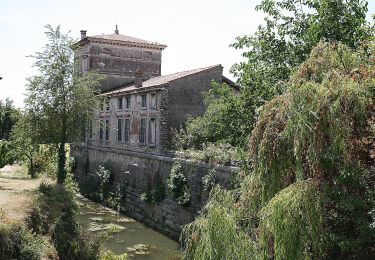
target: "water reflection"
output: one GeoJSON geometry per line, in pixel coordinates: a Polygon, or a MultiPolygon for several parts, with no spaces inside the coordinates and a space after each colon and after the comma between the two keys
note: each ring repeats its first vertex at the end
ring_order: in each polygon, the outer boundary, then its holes
{"type": "Polygon", "coordinates": [[[110,250],[116,254],[121,254],[125,252],[128,254],[128,259],[151,260],[162,260],[171,259],[169,260],[181,259],[179,248],[179,244],[165,236],[151,229],[146,227],[142,224],[115,211],[104,207],[80,196],[78,200],[80,208],[80,221],[85,228],[94,234],[101,231],[115,228],[115,231],[112,236],[104,244],[105,249],[110,250]]]}

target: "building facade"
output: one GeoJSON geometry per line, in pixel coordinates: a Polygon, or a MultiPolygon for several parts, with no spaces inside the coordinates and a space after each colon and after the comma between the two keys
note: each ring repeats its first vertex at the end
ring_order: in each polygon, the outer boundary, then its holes
{"type": "Polygon", "coordinates": [[[195,117],[203,114],[205,110],[202,92],[209,90],[213,81],[220,83],[225,82],[232,86],[235,92],[239,89],[229,80],[223,76],[223,69],[221,65],[217,65],[161,76],[161,63],[162,51],[166,45],[119,34],[117,27],[114,34],[105,35],[87,36],[85,31],[81,31],[81,40],[76,44],[77,48],[75,52],[76,58],[82,60],[82,72],[94,70],[106,77],[101,83],[101,95],[105,100],[101,109],[98,113],[98,122],[94,122],[87,137],[87,141],[89,145],[97,146],[112,147],[116,149],[124,149],[157,154],[165,153],[170,145],[171,135],[171,130],[181,128],[187,119],[188,115],[195,117]]]}
{"type": "Polygon", "coordinates": [[[218,166],[176,158],[170,149],[171,129],[179,129],[186,121],[188,115],[195,117],[204,114],[205,108],[202,93],[210,89],[212,81],[219,83],[225,82],[231,86],[234,92],[240,91],[233,83],[222,75],[223,69],[221,65],[217,65],[161,76],[161,55],[165,45],[122,35],[116,30],[112,35],[86,36],[86,32],[82,31],[82,38],[76,45],[75,55],[82,60],[81,68],[82,72],[94,70],[106,76],[101,85],[101,96],[104,101],[100,111],[97,111],[97,120],[89,128],[86,141],[71,146],[71,156],[75,158],[74,175],[80,185],[96,185],[98,176],[96,173],[101,165],[110,165],[112,184],[113,189],[125,187],[122,191],[120,201],[123,213],[177,240],[181,230],[181,226],[191,222],[207,200],[208,193],[201,181],[211,170],[216,169],[215,182],[224,187],[230,187],[232,172],[239,170],[226,166],[218,166]],[[177,160],[183,167],[190,193],[190,201],[185,205],[180,205],[168,190],[167,178],[177,160]],[[164,190],[165,197],[154,203],[144,202],[144,194],[155,194],[155,189],[164,190]]]}

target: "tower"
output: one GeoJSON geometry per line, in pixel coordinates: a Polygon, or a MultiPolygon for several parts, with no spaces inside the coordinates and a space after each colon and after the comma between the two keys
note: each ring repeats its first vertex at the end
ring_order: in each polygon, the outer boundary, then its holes
{"type": "Polygon", "coordinates": [[[90,36],[86,35],[87,31],[81,30],[81,40],[75,44],[75,58],[80,58],[82,62],[82,72],[93,70],[105,76],[105,78],[101,83],[101,89],[103,92],[117,88],[135,82],[135,72],[140,67],[142,71],[142,79],[146,80],[153,77],[161,75],[161,64],[162,52],[167,46],[156,42],[152,42],[133,37],[120,34],[117,25],[114,34],[106,34],[90,36]]]}

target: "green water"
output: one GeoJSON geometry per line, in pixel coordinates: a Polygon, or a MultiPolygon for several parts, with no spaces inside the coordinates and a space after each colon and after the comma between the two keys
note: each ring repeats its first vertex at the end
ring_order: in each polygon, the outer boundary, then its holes
{"type": "Polygon", "coordinates": [[[112,236],[104,244],[104,249],[109,250],[116,254],[128,253],[128,259],[151,260],[156,260],[181,259],[180,248],[178,243],[159,233],[128,217],[113,210],[109,209],[82,197],[78,198],[80,209],[80,220],[82,224],[87,230],[93,234],[115,227],[115,231],[112,236]]]}

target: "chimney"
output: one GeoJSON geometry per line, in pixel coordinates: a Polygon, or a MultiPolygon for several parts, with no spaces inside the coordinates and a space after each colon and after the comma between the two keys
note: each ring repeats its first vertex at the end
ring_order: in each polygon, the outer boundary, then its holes
{"type": "Polygon", "coordinates": [[[87,30],[82,30],[80,31],[81,35],[81,40],[85,38],[86,38],[86,36],[87,30]]]}
{"type": "Polygon", "coordinates": [[[135,72],[135,87],[138,88],[142,87],[142,79],[143,71],[139,66],[135,72]]]}

